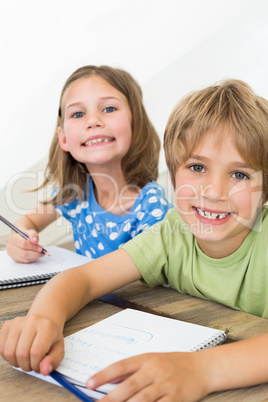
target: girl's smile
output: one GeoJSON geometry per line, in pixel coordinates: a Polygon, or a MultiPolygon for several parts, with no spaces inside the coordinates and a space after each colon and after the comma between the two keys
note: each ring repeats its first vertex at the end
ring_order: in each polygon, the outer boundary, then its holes
{"type": "Polygon", "coordinates": [[[178,168],[175,177],[176,184],[175,195],[176,207],[183,220],[189,227],[196,238],[200,247],[207,255],[218,258],[228,255],[235,251],[241,244],[254,225],[257,213],[262,202],[262,172],[257,172],[242,158],[233,141],[232,134],[228,129],[222,135],[222,130],[214,129],[205,134],[200,143],[186,162],[178,168]]]}
{"type": "Polygon", "coordinates": [[[86,142],[82,143],[82,146],[86,146],[85,147],[94,145],[98,145],[103,143],[107,143],[110,142],[115,141],[115,139],[114,137],[96,136],[91,136],[86,142]]]}

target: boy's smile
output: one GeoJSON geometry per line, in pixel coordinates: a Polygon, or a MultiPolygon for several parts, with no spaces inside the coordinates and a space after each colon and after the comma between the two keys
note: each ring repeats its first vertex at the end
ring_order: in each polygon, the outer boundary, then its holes
{"type": "Polygon", "coordinates": [[[193,210],[197,212],[198,218],[202,222],[215,225],[224,223],[231,214],[231,212],[224,213],[218,212],[220,211],[215,212],[201,209],[196,207],[193,207],[193,210]]]}
{"type": "Polygon", "coordinates": [[[219,258],[229,255],[237,249],[251,230],[254,224],[256,216],[262,201],[262,173],[255,170],[247,164],[238,151],[233,141],[232,134],[229,130],[225,130],[213,129],[204,135],[197,148],[193,150],[188,160],[177,169],[175,177],[176,184],[175,195],[176,207],[183,220],[191,229],[204,253],[212,257],[219,258]]]}

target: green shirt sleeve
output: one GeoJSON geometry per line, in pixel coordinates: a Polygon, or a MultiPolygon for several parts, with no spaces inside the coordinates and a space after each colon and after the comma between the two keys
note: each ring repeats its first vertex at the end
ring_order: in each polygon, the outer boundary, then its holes
{"type": "Polygon", "coordinates": [[[168,269],[168,258],[169,230],[170,224],[169,219],[170,211],[175,210],[171,209],[167,214],[163,221],[157,223],[125,244],[123,247],[128,253],[136,265],[142,276],[142,282],[151,287],[157,286],[163,284],[168,284],[168,279],[167,275],[168,269]]]}

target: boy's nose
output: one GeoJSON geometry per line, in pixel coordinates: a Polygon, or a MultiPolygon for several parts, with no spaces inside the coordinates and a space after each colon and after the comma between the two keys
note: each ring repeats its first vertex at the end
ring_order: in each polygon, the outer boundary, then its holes
{"type": "Polygon", "coordinates": [[[226,198],[228,190],[225,182],[218,177],[211,177],[210,180],[206,181],[203,185],[202,191],[201,192],[202,196],[210,200],[211,201],[226,200],[226,198]]]}

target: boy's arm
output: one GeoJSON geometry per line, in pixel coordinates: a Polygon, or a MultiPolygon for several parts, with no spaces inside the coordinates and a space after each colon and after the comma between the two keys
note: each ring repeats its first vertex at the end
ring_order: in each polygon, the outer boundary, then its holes
{"type": "Polygon", "coordinates": [[[92,300],[141,278],[139,271],[125,250],[121,249],[79,267],[67,270],[60,273],[53,278],[44,286],[35,299],[26,317],[19,317],[5,323],[0,331],[0,353],[10,364],[20,367],[25,370],[41,371],[45,375],[57,367],[63,357],[63,341],[62,330],[66,320],[70,319],[84,306],[92,300]]]}
{"type": "Polygon", "coordinates": [[[268,381],[268,350],[267,346],[268,342],[268,333],[249,339],[224,345],[207,350],[203,358],[205,361],[204,367],[208,370],[208,377],[210,380],[211,392],[254,385],[268,381]]]}
{"type": "Polygon", "coordinates": [[[53,321],[57,322],[62,329],[65,322],[71,318],[81,309],[91,301],[101,296],[111,292],[123,286],[141,278],[139,271],[131,258],[124,249],[119,249],[104,256],[78,267],[66,270],[60,273],[50,280],[43,288],[36,297],[29,311],[29,313],[47,317],[53,321]]]}
{"type": "Polygon", "coordinates": [[[102,401],[115,401],[119,402],[130,399],[134,395],[142,400],[156,401],[162,399],[196,401],[213,392],[254,385],[268,381],[268,351],[267,347],[268,341],[268,333],[260,336],[243,341],[235,342],[231,344],[219,346],[197,352],[181,353],[159,353],[145,354],[120,361],[97,373],[88,380],[87,387],[93,389],[105,383],[128,377],[109,394],[102,401]]]}
{"type": "Polygon", "coordinates": [[[12,231],[7,243],[7,251],[10,257],[17,262],[21,262],[26,263],[32,262],[43,256],[42,251],[42,246],[38,244],[39,240],[38,233],[41,231],[51,223],[56,220],[59,216],[55,209],[52,205],[40,205],[37,209],[24,216],[20,218],[14,223],[16,227],[23,231],[29,237],[29,241],[25,239],[18,234],[12,231]]]}

